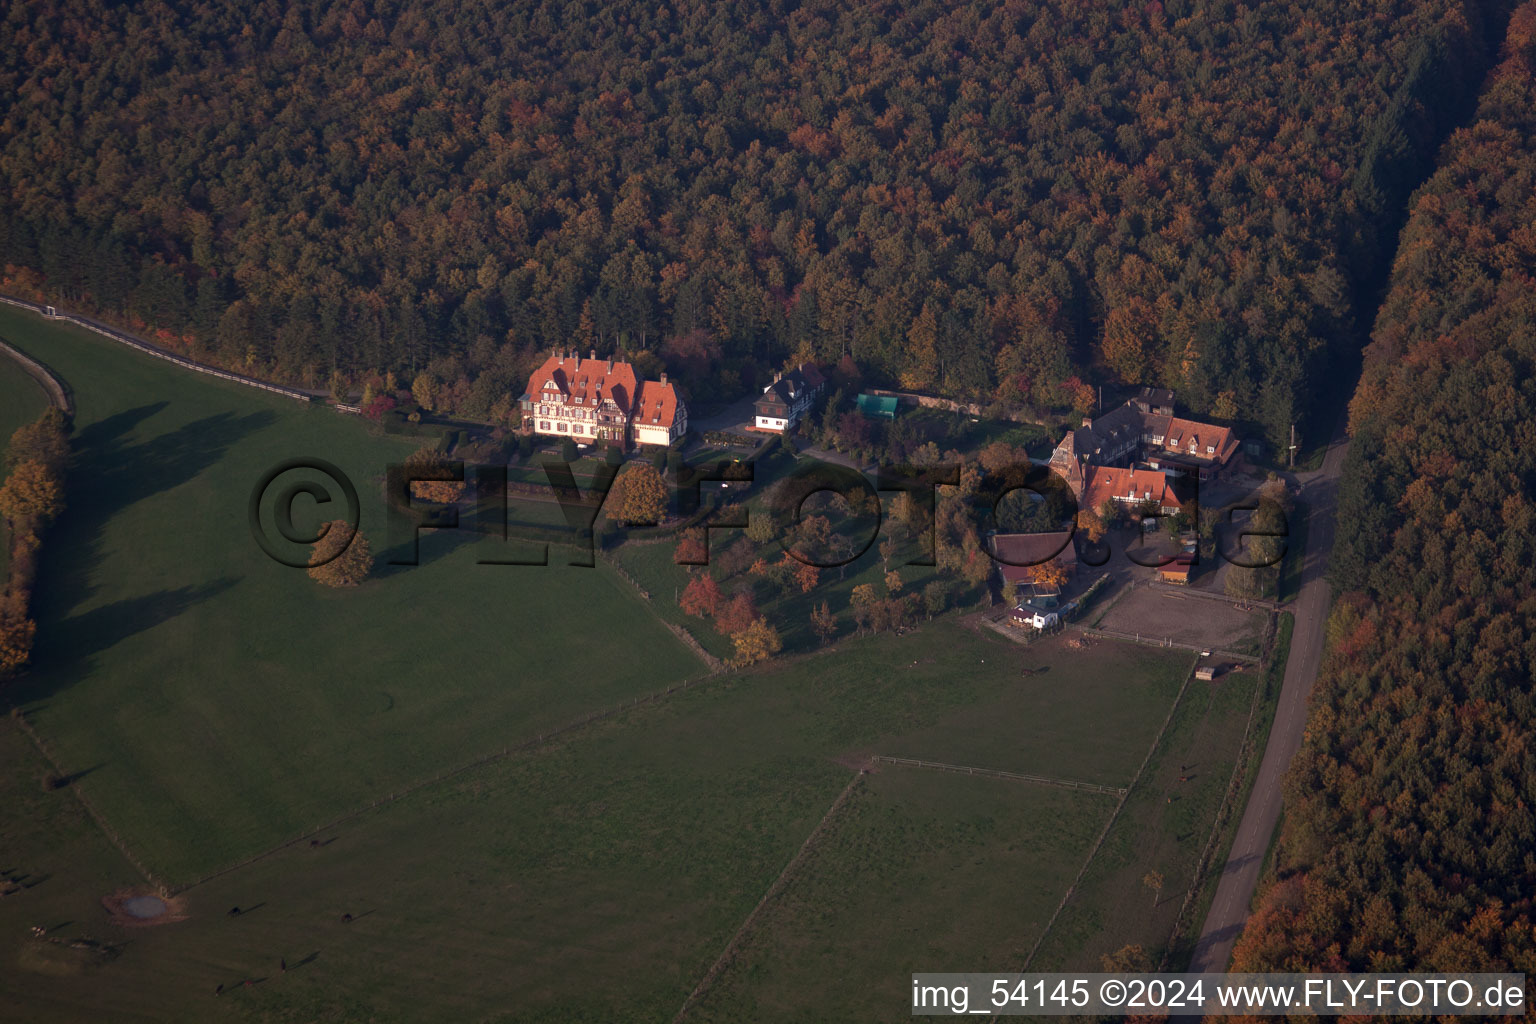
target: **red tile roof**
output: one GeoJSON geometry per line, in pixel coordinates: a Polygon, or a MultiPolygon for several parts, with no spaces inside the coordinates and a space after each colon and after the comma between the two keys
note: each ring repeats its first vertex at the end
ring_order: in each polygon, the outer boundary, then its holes
{"type": "Polygon", "coordinates": [[[632,411],[638,388],[636,375],[631,365],[625,362],[558,354],[550,356],[530,377],[526,393],[537,402],[551,381],[562,395],[570,398],[573,404],[588,408],[600,405],[603,400],[611,398],[626,415],[632,411]]]}
{"type": "Polygon", "coordinates": [[[1238,448],[1238,442],[1231,428],[1175,417],[1159,418],[1150,419],[1146,429],[1150,432],[1164,436],[1162,446],[1165,450],[1195,455],[1202,459],[1210,459],[1224,464],[1238,448]],[[1196,445],[1196,451],[1190,452],[1191,441],[1196,445]]]}
{"type": "Polygon", "coordinates": [[[641,383],[639,397],[634,414],[634,423],[639,426],[664,426],[670,429],[673,424],[678,406],[678,397],[674,384],[647,380],[641,383]]]}
{"type": "Polygon", "coordinates": [[[597,408],[610,398],[626,418],[639,425],[672,427],[681,401],[674,385],[666,381],[646,381],[638,378],[632,365],[627,362],[597,358],[594,354],[584,358],[575,353],[550,355],[530,376],[526,391],[526,399],[535,403],[543,400],[551,385],[561,401],[580,408],[597,408]]]}
{"type": "Polygon", "coordinates": [[[1068,476],[1068,463],[1084,456],[1097,463],[1115,463],[1141,447],[1149,458],[1158,453],[1178,454],[1180,465],[1225,466],[1236,453],[1240,445],[1233,429],[1171,415],[1172,393],[1164,389],[1144,388],[1139,396],[1067,433],[1053,453],[1052,462],[1058,473],[1068,476]]]}
{"type": "Polygon", "coordinates": [[[1170,485],[1169,479],[1163,472],[1114,467],[1091,466],[1086,469],[1086,478],[1079,508],[1097,510],[1106,499],[1138,504],[1150,499],[1157,501],[1161,508],[1179,507],[1181,501],[1170,485]]]}

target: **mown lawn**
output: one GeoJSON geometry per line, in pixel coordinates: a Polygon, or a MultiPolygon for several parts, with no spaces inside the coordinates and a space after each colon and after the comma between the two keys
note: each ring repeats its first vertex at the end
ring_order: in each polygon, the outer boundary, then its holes
{"type": "Polygon", "coordinates": [[[910,1021],[910,977],[913,972],[1017,970],[1020,958],[1037,939],[1115,803],[1113,797],[901,767],[884,767],[866,777],[783,894],[764,911],[736,960],[684,1019],[691,1021],[791,1020],[910,1021]]]}
{"type": "MultiPolygon", "coordinates": [[[[187,883],[437,772],[687,677],[694,685],[367,809],[326,832],[186,889],[187,921],[128,932],[108,923],[98,900],[136,875],[83,814],[72,789],[45,790],[48,767],[9,721],[0,730],[0,801],[18,813],[0,820],[0,865],[38,884],[0,902],[0,1002],[26,1020],[481,1021],[649,1021],[670,1019],[862,764],[881,753],[1127,786],[1189,669],[1183,653],[1108,643],[1077,651],[1051,640],[1025,648],[947,615],[902,635],[848,636],[748,671],[710,677],[643,600],[606,568],[573,568],[558,547],[545,568],[476,565],[499,549],[458,533],[422,536],[420,566],[385,569],[356,591],[330,592],[259,554],[245,515],[251,485],[270,464],[304,454],[332,460],[359,482],[364,531],[386,549],[378,480],[413,444],[374,435],[365,422],[196,377],[52,325],[36,325],[27,342],[73,383],[81,407],[70,509],[49,538],[55,557],[40,596],[39,667],[11,695],[127,845],[168,883],[187,883]],[[30,938],[29,926],[127,944],[115,960],[98,963],[30,938]]],[[[1113,806],[1110,796],[881,765],[862,785],[712,996],[696,1009],[706,1019],[829,1019],[803,1000],[848,975],[861,987],[832,1017],[904,1017],[907,972],[1006,963],[1033,944],[1113,806]]],[[[1213,773],[1235,709],[1215,701],[1181,708],[1175,742],[1210,751],[1213,773]]],[[[1186,856],[1185,822],[1153,817],[1138,820],[1160,864],[1186,856]]],[[[1053,938],[1064,962],[1092,961],[1097,937],[1072,925],[1053,938]]],[[[1165,923],[1140,912],[1109,931],[1154,946],[1165,923]]],[[[1110,860],[1089,889],[1118,900],[1129,866],[1110,860]]]]}
{"type": "Polygon", "coordinates": [[[623,569],[631,575],[646,592],[657,614],[665,620],[688,630],[710,654],[723,659],[729,659],[734,652],[730,639],[720,634],[707,619],[686,615],[678,606],[678,598],[689,579],[689,567],[677,565],[674,559],[676,544],[669,539],[646,543],[626,542],[610,552],[623,569]]]}
{"type": "Polygon", "coordinates": [[[1167,942],[1192,885],[1199,856],[1209,840],[1241,746],[1256,686],[1263,686],[1263,673],[1253,669],[1209,682],[1191,680],[1166,733],[1076,891],[1044,943],[1030,970],[1100,970],[1100,958],[1130,945],[1141,945],[1154,970],[1168,949],[1167,942]]]}
{"type": "MultiPolygon", "coordinates": [[[[84,1020],[126,1003],[149,1006],[166,1019],[209,1020],[214,1010],[252,1020],[657,1020],[676,1010],[869,753],[905,750],[926,735],[933,755],[959,761],[976,742],[1015,742],[1030,748],[1064,724],[1047,716],[1019,718],[1010,703],[1026,651],[940,620],[906,637],[847,640],[833,652],[708,681],[565,736],[548,746],[468,771],[324,833],[325,846],[297,845],[187,891],[189,921],[136,932],[120,960],[91,973],[88,984],[27,972],[1,983],[39,1020],[84,1020]],[[254,988],[213,1003],[212,988],[248,977],[270,978],[254,988]],[[277,957],[294,963],[319,953],[304,969],[273,976],[277,957]],[[260,909],[232,920],[223,912],[233,904],[260,909]],[[934,741],[949,723],[950,744],[934,741]]],[[[876,774],[917,788],[852,845],[878,865],[902,865],[912,879],[956,872],[916,901],[898,933],[887,935],[892,920],[873,915],[864,934],[848,925],[847,943],[871,945],[857,967],[873,978],[890,954],[902,963],[949,954],[958,963],[981,950],[960,926],[917,940],[920,923],[951,899],[961,920],[982,924],[997,913],[981,897],[1015,863],[1035,880],[1006,896],[1021,916],[1017,930],[985,940],[1004,952],[1030,940],[1082,860],[1083,833],[1095,833],[1112,801],[1069,791],[883,767],[876,774]],[[898,832],[934,832],[930,862],[898,832]]],[[[0,903],[0,937],[25,950],[25,924],[35,917],[77,922],[64,930],[112,931],[78,891],[108,892],[133,874],[110,864],[65,887],[40,886],[18,902],[0,903]]],[[[7,847],[45,871],[71,848],[6,835],[7,847]]],[[[1147,748],[1155,722],[1124,733],[1098,730],[1102,750],[1147,748]]],[[[879,889],[851,892],[842,912],[853,922],[886,899],[879,889]]],[[[824,870],[864,875],[837,854],[824,870]]],[[[68,811],[68,791],[38,796],[68,811]]],[[[1073,771],[1093,774],[1087,749],[1073,771]]]]}
{"type": "Polygon", "coordinates": [[[901,746],[880,753],[1050,776],[1117,787],[1128,786],[1190,670],[1194,655],[1131,644],[1101,641],[1085,649],[1071,649],[1059,638],[1045,640],[1004,658],[1013,678],[987,706],[974,706],[904,737],[901,746]],[[1044,669],[1024,677],[1022,668],[1044,669]]]}
{"type": "Polygon", "coordinates": [[[47,406],[47,397],[41,386],[9,357],[0,356],[0,449],[4,446],[16,429],[40,415],[47,406]]]}
{"type": "Polygon", "coordinates": [[[43,794],[40,765],[16,771],[32,752],[8,724],[0,727],[0,796],[27,795],[20,808],[32,821],[2,827],[7,860],[44,879],[34,888],[0,902],[0,1002],[28,1021],[163,1020],[370,1021],[635,1021],[666,1018],[844,783],[849,771],[824,759],[773,753],[769,745],[682,718],[654,723],[660,743],[634,727],[598,727],[574,742],[478,768],[326,833],[322,847],[303,843],[185,893],[189,919],[153,928],[117,929],[106,923],[98,899],[133,878],[82,818],[69,793],[43,794]],[[60,955],[27,934],[36,922],[64,940],[88,936],[128,942],[117,959],[101,966],[39,964],[39,952],[60,955]],[[52,814],[62,835],[36,836],[52,814]]]}
{"type": "MultiPolygon", "coordinates": [[[[362,420],[190,373],[67,327],[0,310],[0,334],[43,359],[73,385],[78,405],[68,511],[48,534],[46,575],[38,588],[35,668],[13,691],[69,770],[95,768],[84,784],[138,855],[169,883],[185,882],[443,769],[701,671],[699,660],[662,627],[628,586],[604,568],[573,568],[558,547],[546,567],[477,565],[477,559],[507,555],[494,541],[473,542],[461,531],[422,535],[418,566],[387,566],[382,490],[384,466],[407,456],[416,443],[379,436],[362,420]],[[303,455],[327,459],[352,476],[362,501],[362,530],[383,556],[373,578],[355,590],[332,591],[265,557],[251,536],[246,506],[254,484],[270,466],[303,455]]],[[[297,525],[316,522],[316,507],[301,497],[297,525]]]]}

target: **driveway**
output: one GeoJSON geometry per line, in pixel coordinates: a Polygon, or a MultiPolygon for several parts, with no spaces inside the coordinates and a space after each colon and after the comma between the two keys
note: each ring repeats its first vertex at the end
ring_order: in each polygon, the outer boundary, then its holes
{"type": "Polygon", "coordinates": [[[745,434],[754,421],[754,404],[759,395],[749,394],[727,406],[722,410],[704,418],[695,418],[690,420],[690,427],[701,434],[708,431],[726,431],[745,434]]]}
{"type": "Polygon", "coordinates": [[[1319,470],[1295,475],[1310,516],[1299,595],[1290,607],[1294,615],[1293,634],[1279,702],[1258,776],[1248,801],[1190,965],[1189,972],[1224,971],[1249,913],[1263,863],[1282,810],[1281,791],[1283,777],[1301,744],[1308,713],[1307,699],[1319,672],[1330,593],[1325,575],[1335,532],[1337,485],[1347,449],[1347,435],[1341,422],[1319,470]]]}

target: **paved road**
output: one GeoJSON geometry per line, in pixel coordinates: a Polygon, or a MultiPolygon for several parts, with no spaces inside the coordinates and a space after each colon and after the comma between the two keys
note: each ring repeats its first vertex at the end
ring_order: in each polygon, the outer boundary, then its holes
{"type": "Polygon", "coordinates": [[[1225,970],[1249,912],[1260,870],[1281,812],[1281,782],[1301,743],[1308,712],[1307,699],[1319,670],[1330,594],[1325,574],[1334,539],[1337,484],[1347,447],[1342,426],[1326,453],[1321,469],[1295,477],[1310,511],[1300,591],[1293,606],[1294,628],[1280,699],[1261,766],[1190,965],[1190,972],[1225,970]]]}

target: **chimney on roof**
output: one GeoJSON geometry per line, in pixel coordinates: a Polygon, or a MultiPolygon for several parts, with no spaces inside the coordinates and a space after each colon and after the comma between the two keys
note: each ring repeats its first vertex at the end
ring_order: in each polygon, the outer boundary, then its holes
{"type": "Polygon", "coordinates": [[[1085,416],[1082,420],[1081,427],[1088,428],[1092,426],[1092,419],[1085,416]]]}
{"type": "Polygon", "coordinates": [[[667,384],[667,375],[665,371],[660,372],[660,382],[663,386],[667,384]]]}
{"type": "Polygon", "coordinates": [[[595,360],[596,357],[595,352],[595,348],[592,348],[589,353],[589,359],[595,360]]]}

